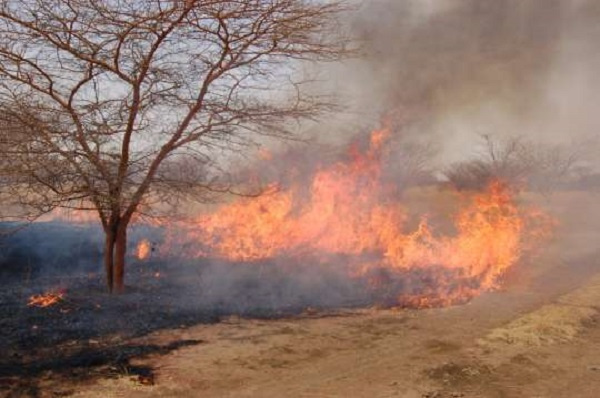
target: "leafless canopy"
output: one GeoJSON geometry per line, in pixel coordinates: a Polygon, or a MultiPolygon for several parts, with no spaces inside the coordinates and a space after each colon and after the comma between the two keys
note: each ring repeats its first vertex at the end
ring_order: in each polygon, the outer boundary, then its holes
{"type": "Polygon", "coordinates": [[[335,20],[344,7],[339,1],[301,0],[130,0],[5,0],[0,3],[0,116],[5,156],[11,159],[4,172],[18,188],[11,193],[42,211],[58,206],[76,206],[97,210],[104,228],[116,230],[119,224],[126,225],[142,203],[161,190],[172,195],[211,185],[205,170],[223,150],[238,149],[259,135],[289,136],[294,125],[290,121],[317,117],[330,103],[322,98],[306,95],[295,69],[304,61],[335,61],[346,53],[346,43],[337,32],[335,20]]]}
{"type": "Polygon", "coordinates": [[[281,79],[282,75],[291,74],[293,65],[281,63],[291,59],[330,60],[338,58],[343,50],[329,30],[341,4],[299,0],[182,1],[7,0],[0,7],[0,100],[4,122],[22,126],[23,134],[11,135],[10,146],[36,187],[36,197],[45,205],[63,204],[82,198],[89,199],[104,221],[115,205],[129,213],[153,183],[173,181],[177,186],[201,183],[197,178],[187,181],[191,173],[176,173],[176,179],[161,176],[162,167],[177,154],[192,157],[201,164],[208,162],[210,149],[247,143],[251,133],[285,135],[290,133],[281,119],[315,117],[325,104],[312,97],[301,96],[297,81],[281,79]],[[278,89],[275,95],[265,93],[266,89],[278,89]]]}

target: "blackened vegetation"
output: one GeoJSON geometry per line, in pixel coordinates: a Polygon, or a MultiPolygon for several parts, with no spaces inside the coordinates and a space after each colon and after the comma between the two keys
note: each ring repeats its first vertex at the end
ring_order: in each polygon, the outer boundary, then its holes
{"type": "MultiPolygon", "coordinates": [[[[156,330],[186,327],[195,324],[217,321],[213,314],[199,313],[177,309],[174,297],[169,297],[167,293],[158,293],[159,286],[151,280],[142,281],[143,287],[115,300],[101,288],[102,275],[72,277],[68,283],[59,278],[41,277],[30,281],[36,285],[13,283],[10,287],[3,289],[0,298],[0,327],[3,337],[0,341],[0,395],[5,393],[9,396],[37,396],[41,393],[38,384],[51,382],[60,393],[62,380],[76,381],[96,377],[131,376],[141,383],[152,379],[152,370],[133,366],[129,361],[151,355],[161,355],[183,346],[200,343],[193,340],[176,340],[164,345],[143,341],[143,337],[156,330]],[[63,300],[52,306],[45,308],[27,306],[28,297],[32,294],[57,287],[64,286],[65,295],[63,300]]],[[[143,280],[144,276],[140,272],[138,277],[143,280]]]]}
{"type": "Polygon", "coordinates": [[[200,323],[214,322],[218,318],[211,313],[180,309],[177,304],[181,299],[174,288],[158,278],[158,265],[150,263],[147,267],[132,263],[132,277],[140,286],[116,300],[102,288],[101,257],[97,242],[101,242],[100,230],[83,226],[70,226],[59,223],[36,224],[4,237],[0,242],[0,273],[4,282],[0,295],[0,396],[57,396],[70,394],[69,386],[64,381],[82,381],[96,377],[130,376],[134,383],[153,384],[152,369],[134,365],[130,361],[152,355],[162,355],[184,346],[201,343],[199,341],[178,339],[160,344],[143,338],[150,333],[162,329],[180,328],[200,323]],[[31,295],[53,292],[64,292],[63,298],[57,304],[44,308],[27,305],[31,295]]]}

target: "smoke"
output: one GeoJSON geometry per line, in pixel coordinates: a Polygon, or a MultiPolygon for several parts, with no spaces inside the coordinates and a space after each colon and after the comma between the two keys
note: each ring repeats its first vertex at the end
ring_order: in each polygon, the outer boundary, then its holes
{"type": "Polygon", "coordinates": [[[332,84],[349,109],[342,119],[344,126],[371,122],[383,113],[393,111],[402,135],[411,139],[439,143],[440,157],[444,162],[458,161],[474,154],[478,135],[522,135],[544,142],[567,143],[597,134],[600,122],[595,113],[595,104],[600,103],[599,78],[596,72],[600,64],[600,29],[597,23],[600,13],[600,5],[594,0],[563,1],[557,0],[373,0],[362,3],[350,29],[362,45],[364,57],[337,67],[330,75],[338,79],[332,84]]]}
{"type": "MultiPolygon", "coordinates": [[[[428,156],[427,170],[439,174],[451,164],[479,156],[485,145],[480,136],[489,135],[500,143],[516,136],[523,138],[534,147],[544,147],[548,153],[563,145],[562,152],[573,152],[599,138],[600,120],[595,114],[596,104],[600,103],[600,78],[597,73],[600,67],[600,5],[594,0],[368,0],[356,1],[356,9],[344,17],[350,35],[355,38],[360,50],[358,57],[337,64],[313,67],[307,74],[314,75],[318,82],[311,88],[321,94],[336,96],[340,103],[340,111],[325,120],[300,126],[309,138],[309,145],[290,143],[314,164],[331,153],[331,148],[345,148],[347,143],[367,134],[384,120],[393,130],[386,167],[401,171],[406,164],[425,163],[411,158],[414,153],[428,156]]],[[[587,153],[586,168],[599,170],[598,158],[587,153]]],[[[267,142],[265,146],[281,150],[281,143],[267,142]]]]}

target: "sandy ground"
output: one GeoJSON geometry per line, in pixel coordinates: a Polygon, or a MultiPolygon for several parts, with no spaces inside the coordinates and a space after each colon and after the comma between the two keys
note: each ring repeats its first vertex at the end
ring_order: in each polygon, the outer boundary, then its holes
{"type": "Polygon", "coordinates": [[[135,378],[125,376],[115,379],[102,379],[74,387],[75,397],[278,397],[542,397],[600,397],[600,249],[597,244],[600,233],[600,219],[583,210],[596,208],[593,198],[574,206],[571,198],[557,198],[553,204],[565,220],[547,249],[537,257],[528,260],[509,276],[504,290],[487,294],[464,306],[427,310],[382,310],[374,308],[328,315],[307,313],[297,318],[269,321],[229,318],[218,324],[164,331],[145,337],[142,341],[166,343],[183,339],[200,339],[202,344],[180,349],[167,355],[147,358],[136,364],[154,367],[156,374],[154,386],[141,385],[135,378]]]}

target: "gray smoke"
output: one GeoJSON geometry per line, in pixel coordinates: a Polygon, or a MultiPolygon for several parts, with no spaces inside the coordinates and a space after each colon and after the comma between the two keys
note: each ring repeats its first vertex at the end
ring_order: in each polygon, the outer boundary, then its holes
{"type": "Polygon", "coordinates": [[[596,104],[600,103],[600,78],[596,72],[600,66],[600,3],[593,0],[371,0],[362,2],[351,28],[363,46],[364,57],[335,68],[330,77],[337,77],[332,87],[344,100],[349,110],[341,120],[342,127],[373,123],[383,112],[393,112],[397,128],[406,138],[439,143],[443,161],[456,161],[472,155],[478,144],[477,136],[483,134],[506,136],[523,135],[542,142],[568,143],[598,134],[600,121],[595,114],[596,104]]]}

